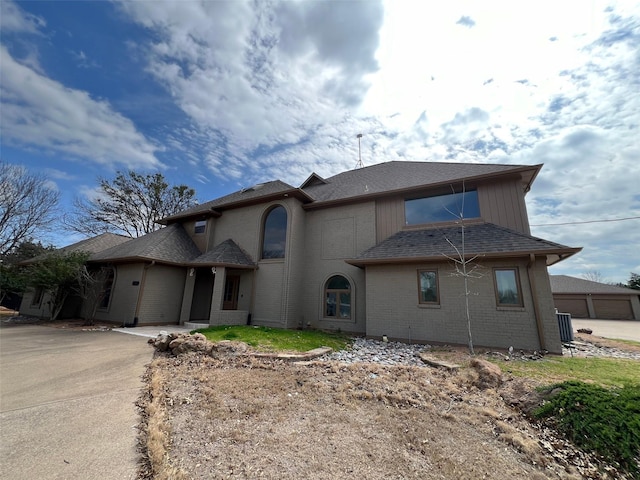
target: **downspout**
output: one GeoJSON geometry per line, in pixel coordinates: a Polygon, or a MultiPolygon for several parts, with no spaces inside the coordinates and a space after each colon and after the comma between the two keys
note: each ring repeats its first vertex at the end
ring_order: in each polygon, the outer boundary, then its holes
{"type": "Polygon", "coordinates": [[[136,327],[138,323],[138,319],[145,285],[146,279],[147,270],[155,265],[156,261],[154,259],[150,264],[143,266],[143,272],[140,284],[139,292],[134,314],[134,320],[132,326],[136,327]]]}
{"type": "Polygon", "coordinates": [[[533,306],[540,346],[541,350],[546,350],[546,345],[544,331],[544,327],[540,312],[539,302],[537,292],[535,277],[533,270],[533,267],[535,263],[535,255],[532,253],[529,254],[529,261],[527,265],[527,272],[532,296],[533,306]]]}

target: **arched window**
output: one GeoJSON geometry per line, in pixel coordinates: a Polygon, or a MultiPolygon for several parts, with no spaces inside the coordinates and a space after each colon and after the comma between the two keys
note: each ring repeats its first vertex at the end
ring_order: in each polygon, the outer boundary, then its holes
{"type": "Polygon", "coordinates": [[[351,319],[351,286],[349,280],[340,275],[334,275],[326,282],[325,289],[325,309],[324,316],[342,319],[351,319]]]}
{"type": "Polygon", "coordinates": [[[277,206],[269,212],[265,218],[263,228],[262,259],[276,259],[285,257],[287,218],[287,213],[284,207],[277,206]]]}

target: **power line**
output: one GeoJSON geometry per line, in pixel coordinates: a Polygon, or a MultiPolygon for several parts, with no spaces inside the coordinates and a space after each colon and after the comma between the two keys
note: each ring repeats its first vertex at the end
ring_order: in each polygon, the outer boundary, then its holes
{"type": "Polygon", "coordinates": [[[598,223],[615,222],[631,220],[640,219],[640,216],[633,216],[635,217],[630,217],[615,219],[604,219],[583,221],[569,222],[560,223],[542,224],[531,224],[530,226],[534,227],[555,226],[570,225],[587,224],[598,223]]]}

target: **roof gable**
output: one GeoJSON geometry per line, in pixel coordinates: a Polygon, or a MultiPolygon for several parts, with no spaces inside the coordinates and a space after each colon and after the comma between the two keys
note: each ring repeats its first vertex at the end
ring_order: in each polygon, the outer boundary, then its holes
{"type": "Polygon", "coordinates": [[[323,178],[318,175],[314,172],[301,184],[299,188],[303,189],[310,186],[317,185],[327,184],[328,182],[323,178]]]}
{"type": "Polygon", "coordinates": [[[225,266],[246,267],[255,268],[255,264],[249,254],[248,254],[231,239],[228,239],[216,246],[211,250],[194,259],[191,264],[195,266],[207,265],[208,266],[225,266]]]}

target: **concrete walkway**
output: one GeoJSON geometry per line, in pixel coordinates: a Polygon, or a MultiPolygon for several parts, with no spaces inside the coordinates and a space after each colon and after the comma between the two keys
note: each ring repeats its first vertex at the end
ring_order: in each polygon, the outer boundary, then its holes
{"type": "Polygon", "coordinates": [[[588,328],[592,330],[594,335],[612,339],[618,339],[631,340],[640,342],[640,321],[630,320],[610,320],[582,319],[572,318],[572,322],[573,330],[576,331],[580,328],[588,328]]]}
{"type": "Polygon", "coordinates": [[[164,326],[147,326],[128,328],[115,328],[111,331],[122,333],[149,338],[155,338],[163,331],[167,333],[189,333],[192,329],[181,326],[173,325],[168,325],[164,326]]]}
{"type": "Polygon", "coordinates": [[[139,417],[135,403],[143,388],[142,376],[154,353],[144,338],[107,331],[73,331],[34,325],[0,327],[0,470],[2,478],[21,479],[136,479],[139,457],[136,450],[137,428],[139,417]]]}

